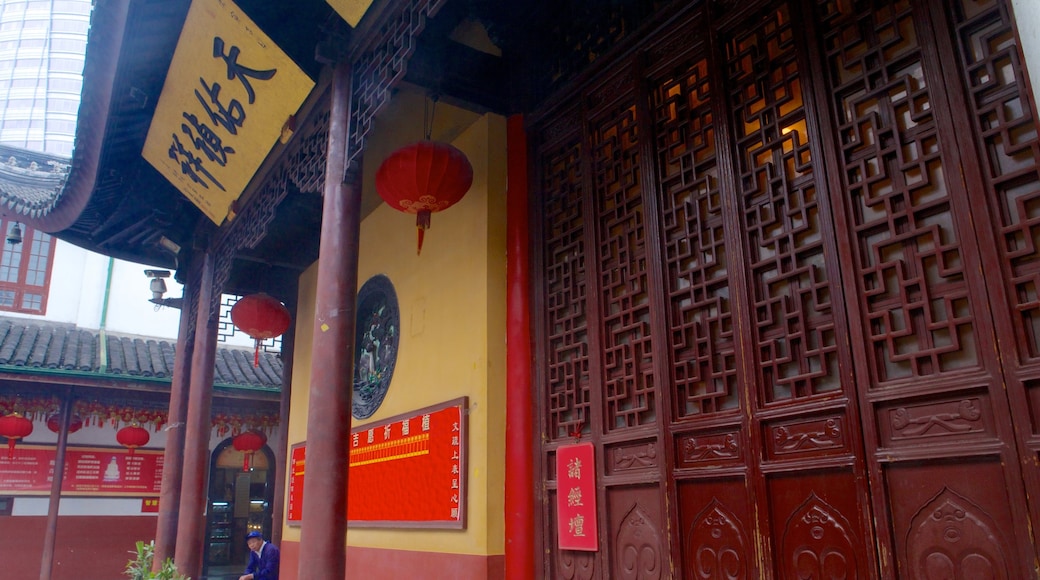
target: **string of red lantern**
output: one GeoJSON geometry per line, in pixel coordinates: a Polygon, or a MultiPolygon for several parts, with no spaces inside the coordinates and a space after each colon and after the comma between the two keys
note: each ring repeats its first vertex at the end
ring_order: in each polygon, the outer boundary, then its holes
{"type": "MultiPolygon", "coordinates": [[[[121,424],[135,423],[156,432],[163,428],[167,420],[166,410],[144,409],[119,404],[79,400],[75,404],[70,424],[69,434],[86,427],[101,427],[107,423],[116,428],[121,424]]],[[[61,405],[57,399],[46,397],[7,398],[0,396],[0,418],[6,415],[18,414],[30,422],[37,420],[46,421],[49,430],[57,432],[59,417],[55,410],[61,405]]],[[[212,415],[211,425],[219,437],[223,437],[229,434],[233,436],[250,429],[270,433],[279,425],[278,413],[263,413],[259,412],[246,414],[217,412],[212,415]]]]}
{"type": "Polygon", "coordinates": [[[259,366],[259,349],[262,341],[279,336],[287,330],[291,322],[291,316],[288,310],[281,302],[263,292],[246,296],[237,301],[230,313],[233,324],[255,340],[254,368],[259,366]]]}
{"type": "MultiPolygon", "coordinates": [[[[49,430],[55,433],[60,432],[60,415],[57,413],[53,413],[47,417],[46,424],[49,430]]],[[[68,433],[71,434],[77,432],[82,428],[84,423],[82,418],[77,414],[71,416],[68,428],[68,433]]]]}
{"type": "Polygon", "coordinates": [[[129,449],[129,455],[134,455],[135,449],[148,444],[150,436],[147,430],[141,427],[136,422],[128,425],[119,430],[116,435],[117,442],[129,449]]]}
{"type": "Polygon", "coordinates": [[[8,457],[12,458],[17,440],[24,438],[31,434],[33,430],[33,422],[16,412],[0,417],[0,436],[6,437],[8,441],[8,457]]]}
{"type": "Polygon", "coordinates": [[[461,200],[471,187],[473,179],[472,166],[464,153],[447,143],[426,140],[410,144],[395,151],[383,161],[376,173],[376,188],[379,195],[388,205],[402,212],[416,214],[417,236],[417,254],[421,254],[425,230],[430,227],[431,213],[444,210],[461,200]]]}
{"type": "Polygon", "coordinates": [[[248,473],[251,456],[265,445],[267,438],[265,434],[259,431],[253,430],[248,430],[236,436],[232,439],[232,444],[235,450],[243,452],[244,456],[243,465],[243,471],[248,473]]]}

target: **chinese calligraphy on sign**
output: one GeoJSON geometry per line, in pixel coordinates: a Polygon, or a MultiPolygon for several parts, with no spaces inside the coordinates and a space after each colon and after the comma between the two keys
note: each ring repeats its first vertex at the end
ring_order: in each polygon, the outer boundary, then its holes
{"type": "Polygon", "coordinates": [[[556,463],[558,483],[557,492],[557,512],[559,545],[560,549],[588,551],[598,551],[594,447],[591,443],[562,446],[557,449],[556,463]]]}
{"type": "MultiPolygon", "coordinates": [[[[348,519],[354,527],[396,527],[465,528],[466,418],[467,398],[461,398],[444,404],[419,410],[353,429],[349,442],[348,519]]],[[[302,520],[303,488],[306,460],[306,447],[297,443],[291,450],[292,473],[289,481],[288,524],[298,524],[302,520]]]]}
{"type": "Polygon", "coordinates": [[[194,0],[189,10],[141,155],[218,226],[227,217],[232,204],[241,194],[279,137],[286,122],[298,109],[314,86],[313,81],[283,52],[230,0],[194,0]]]}

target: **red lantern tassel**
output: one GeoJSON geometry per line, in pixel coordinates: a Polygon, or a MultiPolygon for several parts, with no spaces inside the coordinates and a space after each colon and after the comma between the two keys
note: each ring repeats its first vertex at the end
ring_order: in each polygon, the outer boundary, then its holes
{"type": "Polygon", "coordinates": [[[14,452],[16,443],[16,439],[12,438],[8,438],[8,458],[13,459],[14,452]]]}
{"type": "Polygon", "coordinates": [[[245,452],[244,455],[243,472],[248,472],[249,470],[250,457],[252,453],[250,452],[245,452]]]}
{"type": "Polygon", "coordinates": [[[255,340],[255,345],[254,364],[254,368],[257,368],[259,365],[259,351],[261,340],[255,340]]]}
{"type": "Polygon", "coordinates": [[[417,255],[420,255],[423,244],[425,230],[429,228],[431,224],[431,212],[428,210],[420,210],[417,214],[416,225],[417,223],[417,236],[418,240],[417,251],[417,255]]]}

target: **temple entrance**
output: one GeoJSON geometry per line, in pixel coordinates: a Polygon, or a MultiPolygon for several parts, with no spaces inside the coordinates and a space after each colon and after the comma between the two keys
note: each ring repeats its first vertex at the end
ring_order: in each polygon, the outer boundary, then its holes
{"type": "Polygon", "coordinates": [[[244,537],[250,531],[257,530],[262,532],[268,540],[271,536],[275,470],[273,451],[266,445],[249,457],[249,470],[244,470],[245,454],[234,449],[229,438],[219,444],[213,454],[211,463],[204,565],[203,575],[210,580],[238,577],[245,568],[249,556],[244,537]]]}

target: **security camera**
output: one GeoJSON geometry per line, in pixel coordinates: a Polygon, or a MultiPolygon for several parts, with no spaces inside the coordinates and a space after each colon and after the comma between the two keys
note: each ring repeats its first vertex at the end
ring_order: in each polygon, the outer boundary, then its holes
{"type": "Polygon", "coordinates": [[[164,279],[165,278],[170,276],[171,272],[167,270],[156,270],[148,269],[143,272],[150,280],[150,290],[152,293],[152,301],[161,300],[167,289],[164,279]]]}

